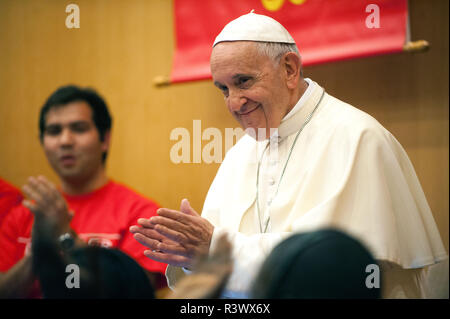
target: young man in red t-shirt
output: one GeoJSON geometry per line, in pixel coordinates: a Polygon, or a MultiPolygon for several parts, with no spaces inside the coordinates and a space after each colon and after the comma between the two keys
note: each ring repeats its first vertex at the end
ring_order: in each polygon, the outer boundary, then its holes
{"type": "Polygon", "coordinates": [[[155,215],[159,205],[128,188],[109,179],[106,174],[104,165],[110,144],[111,118],[105,102],[95,91],[74,86],[60,87],[49,97],[41,110],[39,126],[40,132],[40,140],[48,161],[59,177],[61,185],[59,190],[43,176],[29,178],[28,182],[22,189],[27,198],[21,205],[12,209],[4,218],[0,227],[0,297],[39,297],[39,290],[32,268],[32,258],[40,258],[31,254],[30,246],[34,217],[46,218],[53,227],[55,239],[60,241],[62,246],[98,245],[119,249],[137,261],[139,265],[145,269],[156,288],[165,286],[165,264],[154,261],[144,256],[144,247],[137,242],[129,231],[129,227],[136,224],[138,218],[149,218],[155,215]]]}

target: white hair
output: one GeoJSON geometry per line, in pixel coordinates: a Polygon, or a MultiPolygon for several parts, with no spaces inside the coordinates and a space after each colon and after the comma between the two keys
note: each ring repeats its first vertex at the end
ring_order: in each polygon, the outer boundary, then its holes
{"type": "MultiPolygon", "coordinates": [[[[299,51],[297,45],[294,43],[290,43],[268,42],[264,42],[254,41],[255,45],[258,52],[263,55],[267,56],[272,59],[275,64],[279,63],[281,58],[285,53],[292,52],[296,53],[300,57],[299,51]]],[[[301,76],[303,76],[303,71],[301,68],[301,76]]]]}
{"type": "Polygon", "coordinates": [[[297,47],[295,43],[290,44],[290,43],[267,42],[255,42],[256,47],[259,52],[260,53],[269,57],[275,62],[279,62],[280,58],[286,53],[290,52],[294,52],[299,55],[300,55],[297,47]]]}

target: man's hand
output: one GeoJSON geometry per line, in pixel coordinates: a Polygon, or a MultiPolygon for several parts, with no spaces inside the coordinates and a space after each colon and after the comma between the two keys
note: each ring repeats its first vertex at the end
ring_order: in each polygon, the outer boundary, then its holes
{"type": "Polygon", "coordinates": [[[144,254],[151,259],[176,266],[191,268],[194,257],[200,255],[208,253],[214,226],[194,211],[190,206],[188,201],[184,199],[181,204],[180,211],[162,208],[157,211],[158,215],[148,219],[139,218],[138,223],[143,227],[133,226],[129,229],[134,235],[135,239],[142,244],[151,249],[145,251],[144,254]]]}
{"type": "Polygon", "coordinates": [[[231,243],[225,234],[218,238],[216,247],[208,255],[202,254],[195,258],[192,268],[193,272],[191,275],[183,277],[177,284],[176,289],[170,292],[166,297],[168,299],[211,299],[220,298],[229,277],[233,269],[232,251],[232,247],[231,243]]]}
{"type": "Polygon", "coordinates": [[[66,201],[61,194],[52,183],[42,176],[36,178],[30,177],[27,184],[23,186],[22,190],[28,199],[23,201],[23,205],[30,209],[35,216],[36,219],[45,219],[53,227],[56,234],[61,234],[70,231],[70,225],[69,225],[72,215],[69,211],[66,201]]]}

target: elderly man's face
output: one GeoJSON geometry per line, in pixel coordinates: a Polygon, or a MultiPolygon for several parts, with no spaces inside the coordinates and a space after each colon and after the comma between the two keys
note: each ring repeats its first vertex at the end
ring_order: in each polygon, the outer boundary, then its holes
{"type": "Polygon", "coordinates": [[[223,92],[228,109],[244,129],[253,128],[258,133],[257,128],[265,128],[266,134],[263,138],[270,138],[270,128],[278,128],[283,117],[287,114],[289,106],[288,92],[282,66],[277,66],[269,57],[259,54],[253,42],[244,41],[236,42],[223,42],[216,45],[213,50],[211,57],[211,70],[214,84],[223,92]]]}

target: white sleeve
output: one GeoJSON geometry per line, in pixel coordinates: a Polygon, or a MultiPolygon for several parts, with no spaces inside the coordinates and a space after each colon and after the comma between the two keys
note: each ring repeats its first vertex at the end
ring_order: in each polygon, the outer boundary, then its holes
{"type": "Polygon", "coordinates": [[[262,264],[274,247],[285,238],[292,234],[287,232],[281,233],[270,233],[247,235],[237,232],[232,232],[220,227],[215,227],[211,241],[210,251],[216,248],[218,238],[225,232],[232,245],[233,271],[223,293],[223,297],[232,298],[247,298],[253,282],[257,275],[262,264]]]}

